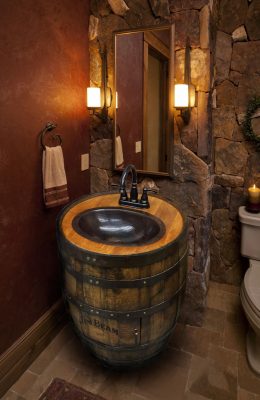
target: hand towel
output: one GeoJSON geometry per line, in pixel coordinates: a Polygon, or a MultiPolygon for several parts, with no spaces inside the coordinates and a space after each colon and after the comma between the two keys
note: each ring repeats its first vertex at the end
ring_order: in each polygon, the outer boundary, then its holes
{"type": "Polygon", "coordinates": [[[64,164],[63,152],[61,146],[51,147],[46,146],[43,152],[42,168],[43,174],[43,193],[45,206],[48,208],[57,206],[63,204],[67,203],[69,200],[66,175],[65,171],[64,164]]]}
{"type": "Polygon", "coordinates": [[[116,168],[120,168],[124,166],[124,162],[123,151],[122,145],[121,136],[116,136],[115,147],[116,168]]]}

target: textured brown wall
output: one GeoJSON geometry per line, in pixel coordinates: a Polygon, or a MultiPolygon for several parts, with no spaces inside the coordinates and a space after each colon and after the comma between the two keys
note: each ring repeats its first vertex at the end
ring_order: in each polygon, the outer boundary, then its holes
{"type": "Polygon", "coordinates": [[[87,152],[89,148],[88,119],[85,104],[85,89],[89,81],[88,36],[88,24],[89,8],[87,0],[37,0],[16,0],[1,3],[0,44],[1,67],[0,82],[0,101],[1,107],[0,132],[0,250],[1,254],[0,303],[0,353],[6,349],[49,308],[60,295],[60,278],[55,235],[55,221],[59,208],[46,211],[43,205],[41,167],[42,152],[39,142],[39,132],[49,120],[58,123],[57,133],[62,134],[64,156],[70,195],[72,199],[89,192],[89,172],[80,172],[80,154],[87,152]]]}

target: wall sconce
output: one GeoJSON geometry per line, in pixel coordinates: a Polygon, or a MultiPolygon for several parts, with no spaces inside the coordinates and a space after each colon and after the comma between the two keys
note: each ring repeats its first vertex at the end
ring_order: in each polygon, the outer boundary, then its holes
{"type": "Polygon", "coordinates": [[[99,118],[104,122],[107,122],[109,118],[108,115],[108,109],[111,105],[112,101],[112,93],[111,89],[107,85],[108,78],[107,69],[107,52],[105,47],[102,51],[100,46],[99,50],[101,58],[102,76],[101,88],[97,87],[87,87],[87,107],[91,112],[91,113],[99,118]],[[96,111],[98,108],[99,112],[96,111]]]}
{"type": "Polygon", "coordinates": [[[179,109],[193,107],[195,106],[195,88],[193,85],[183,84],[175,84],[174,91],[174,104],[175,108],[181,108],[179,109]]]}
{"type": "Polygon", "coordinates": [[[186,43],[184,67],[185,68],[184,75],[184,83],[180,84],[174,84],[174,106],[176,109],[180,109],[182,120],[188,125],[190,118],[190,108],[195,106],[196,95],[195,91],[195,87],[191,84],[190,79],[190,43],[188,37],[186,43]]]}

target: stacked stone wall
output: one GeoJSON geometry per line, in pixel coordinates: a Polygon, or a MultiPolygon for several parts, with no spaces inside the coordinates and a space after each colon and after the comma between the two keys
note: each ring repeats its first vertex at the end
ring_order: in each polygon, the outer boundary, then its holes
{"type": "MultiPolygon", "coordinates": [[[[240,256],[240,225],[238,219],[238,207],[245,204],[248,187],[255,182],[260,187],[260,152],[256,152],[256,147],[246,140],[242,130],[242,123],[244,119],[248,103],[254,96],[260,96],[260,2],[256,0],[251,1],[243,0],[220,0],[218,27],[216,37],[215,66],[215,85],[212,115],[213,127],[214,169],[214,184],[212,192],[211,264],[211,280],[239,285],[243,276],[247,262],[240,256]]],[[[255,132],[260,136],[260,118],[254,118],[252,122],[255,132]]]]}

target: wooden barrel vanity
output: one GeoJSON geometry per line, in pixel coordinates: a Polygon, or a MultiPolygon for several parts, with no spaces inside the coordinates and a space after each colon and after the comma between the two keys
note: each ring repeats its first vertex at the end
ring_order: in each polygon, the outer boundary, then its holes
{"type": "Polygon", "coordinates": [[[81,233],[74,224],[78,217],[88,210],[107,208],[124,210],[130,207],[118,206],[119,194],[108,193],[100,195],[87,196],[72,203],[61,212],[57,226],[59,249],[63,263],[64,279],[64,295],[77,332],[82,340],[98,358],[111,365],[118,366],[140,363],[151,358],[161,351],[177,321],[185,288],[187,268],[187,231],[183,214],[170,202],[157,196],[149,196],[150,208],[144,211],[136,211],[138,219],[142,217],[141,213],[159,219],[164,227],[157,239],[144,242],[112,244],[103,240],[99,241],[81,233]]]}

